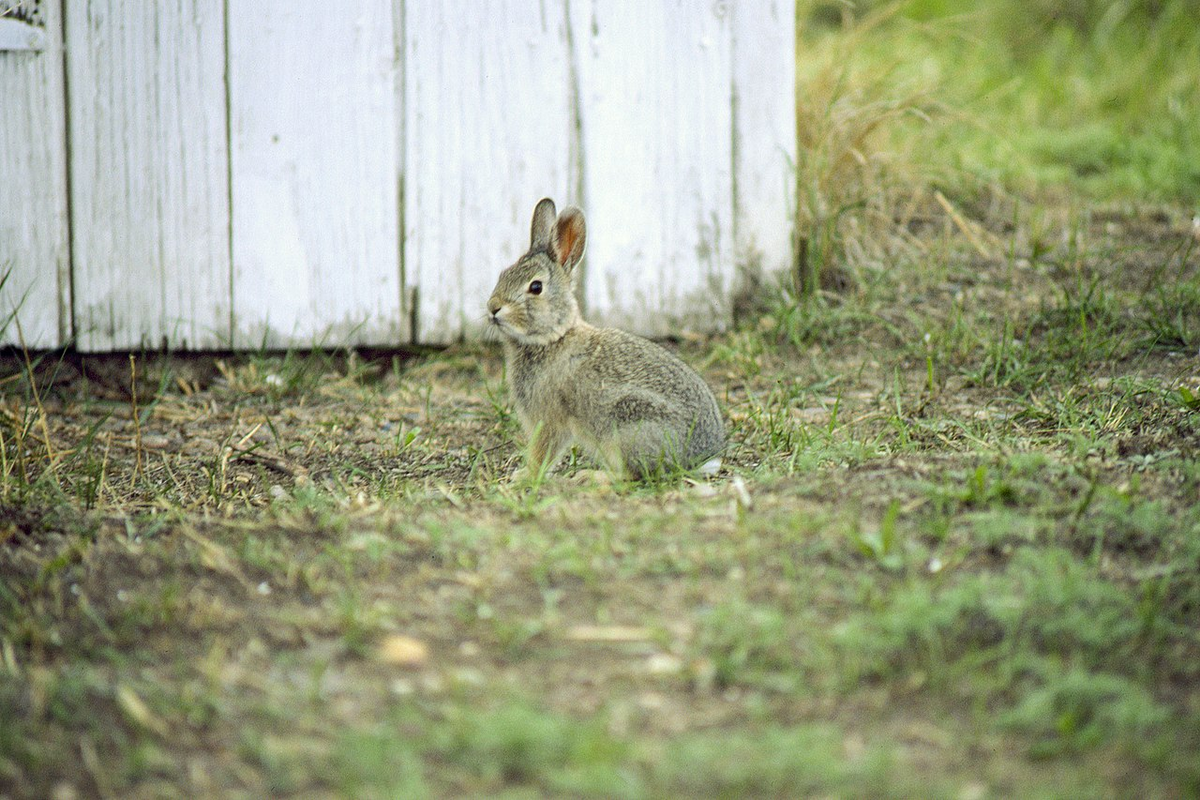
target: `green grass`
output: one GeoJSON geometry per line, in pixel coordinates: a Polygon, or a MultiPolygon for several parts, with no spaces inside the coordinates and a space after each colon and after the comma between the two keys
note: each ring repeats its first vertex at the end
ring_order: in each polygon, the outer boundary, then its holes
{"type": "Polygon", "coordinates": [[[228,359],[20,354],[2,361],[0,400],[0,796],[197,795],[728,797],[755,796],[1190,796],[1200,793],[1200,577],[1200,372],[1200,251],[1194,238],[1196,138],[1197,35],[1182,3],[1071,3],[1022,5],[991,3],[801,4],[801,270],[768,280],[757,309],[726,334],[681,348],[717,391],[731,432],[723,473],[712,481],[674,472],[638,483],[604,481],[578,452],[551,473],[509,480],[524,458],[498,351],[475,345],[409,358],[342,352],[255,353],[228,359]]]}
{"type": "MultiPolygon", "coordinates": [[[[283,395],[246,390],[235,381],[283,366],[269,355],[227,364],[189,394],[160,379],[139,407],[143,452],[137,457],[131,404],[104,400],[94,382],[32,393],[45,374],[16,362],[7,391],[0,640],[0,778],[18,795],[44,795],[61,782],[87,792],[224,791],[399,796],[524,793],[576,796],[800,794],[1183,794],[1197,790],[1197,636],[1200,469],[1191,446],[1200,429],[1193,361],[1153,332],[1161,319],[1185,319],[1191,292],[1128,283],[1103,252],[1078,252],[1083,274],[1059,273],[1054,250],[1017,285],[998,261],[957,293],[948,312],[936,280],[895,272],[865,295],[813,299],[752,324],[689,356],[721,387],[733,437],[725,476],[710,484],[675,475],[642,484],[575,483],[582,458],[528,483],[504,481],[521,458],[493,352],[448,353],[362,380],[363,367],[331,360],[320,377],[283,395]],[[381,646],[397,634],[424,642],[429,652],[407,667],[390,662],[381,646]],[[169,436],[186,419],[193,445],[144,446],[169,436]]],[[[1196,267],[1188,254],[1178,268],[1191,281],[1196,267]]],[[[941,281],[959,281],[953,254],[941,281]]]]}
{"type": "MultiPolygon", "coordinates": [[[[798,5],[797,84],[799,158],[797,166],[799,263],[789,282],[800,296],[824,288],[870,283],[872,269],[883,269],[915,244],[907,233],[927,227],[941,204],[948,203],[984,253],[1002,244],[975,224],[998,212],[1012,222],[1011,206],[1049,213],[1076,212],[1099,203],[1126,208],[1158,203],[1178,204],[1189,215],[1200,211],[1200,136],[1193,120],[1200,118],[1200,38],[1193,5],[1185,0],[1104,2],[1097,0],[1014,2],[1010,0],[867,0],[843,3],[802,0],[798,5]]],[[[1036,260],[1039,242],[1035,238],[1029,258],[1036,260]]],[[[1039,239],[1040,223],[1027,231],[1039,239]]]]}
{"type": "Polygon", "coordinates": [[[853,53],[864,70],[881,63],[893,64],[891,82],[899,86],[920,86],[938,125],[918,145],[934,148],[942,165],[977,180],[994,181],[1014,190],[1026,191],[1069,186],[1095,199],[1193,202],[1200,193],[1200,137],[1193,122],[1200,113],[1200,35],[1196,30],[1193,5],[1182,0],[1163,2],[1076,0],[1072,2],[948,2],[944,0],[912,0],[875,7],[890,18],[853,53]]]}

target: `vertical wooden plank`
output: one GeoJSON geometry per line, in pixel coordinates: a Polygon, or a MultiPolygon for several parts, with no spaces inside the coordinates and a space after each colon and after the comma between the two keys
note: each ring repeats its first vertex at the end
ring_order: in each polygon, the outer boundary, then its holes
{"type": "Polygon", "coordinates": [[[175,0],[153,3],[118,3],[111,0],[76,0],[67,11],[66,22],[75,313],[79,346],[85,350],[150,347],[197,348],[228,346],[229,298],[228,181],[226,111],[224,83],[224,5],[222,0],[175,0]]]}
{"type": "Polygon", "coordinates": [[[408,2],[405,8],[405,269],[419,291],[417,340],[426,343],[448,342],[480,331],[486,302],[499,272],[527,249],[532,209],[542,196],[553,196],[558,203],[579,202],[577,162],[572,159],[574,120],[571,104],[566,22],[562,2],[525,3],[520,0],[499,0],[487,3],[408,2]]]}
{"type": "Polygon", "coordinates": [[[735,237],[736,261],[740,267],[771,272],[792,268],[793,258],[796,195],[795,12],[795,0],[758,0],[754,2],[731,4],[733,27],[735,237]]]}
{"type": "Polygon", "coordinates": [[[0,258],[0,276],[8,275],[0,292],[0,345],[20,345],[17,322],[9,319],[15,310],[26,346],[44,349],[65,344],[70,336],[70,287],[68,242],[64,97],[60,0],[44,0],[40,5],[42,50],[0,51],[0,258]]]}
{"type": "Polygon", "coordinates": [[[0,5],[0,51],[41,51],[46,49],[48,41],[44,25],[44,19],[36,3],[29,0],[7,0],[6,4],[0,5]]]}
{"type": "Polygon", "coordinates": [[[728,4],[628,3],[581,0],[570,3],[578,74],[588,229],[586,300],[590,317],[650,335],[677,333],[681,327],[719,329],[729,316],[726,295],[732,273],[731,28],[728,4]]]}
{"type": "Polygon", "coordinates": [[[229,0],[229,62],[232,166],[234,341],[239,346],[273,347],[400,343],[402,332],[399,250],[399,165],[397,134],[397,64],[392,0],[369,0],[344,8],[313,0],[266,4],[249,0],[229,0]]]}

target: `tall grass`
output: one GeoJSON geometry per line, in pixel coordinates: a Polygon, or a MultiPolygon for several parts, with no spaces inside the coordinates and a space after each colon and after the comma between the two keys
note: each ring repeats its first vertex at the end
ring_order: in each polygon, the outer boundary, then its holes
{"type": "Polygon", "coordinates": [[[1200,204],[1200,26],[1195,4],[1186,0],[975,0],[916,0],[836,3],[800,0],[797,19],[798,242],[801,257],[793,282],[797,295],[843,286],[905,239],[904,226],[934,188],[957,204],[969,206],[983,194],[1143,203],[1200,204]]]}
{"type": "MultiPolygon", "coordinates": [[[[961,121],[939,132],[938,142],[966,172],[1024,191],[1063,186],[1095,199],[1195,203],[1200,196],[1200,133],[1194,121],[1200,118],[1200,31],[1195,4],[1181,0],[1100,2],[1096,0],[1013,2],[992,0],[961,20],[961,35],[941,46],[937,66],[947,103],[962,110],[961,121]]],[[[926,0],[908,4],[912,14],[928,17],[933,24],[953,24],[937,12],[942,3],[926,0]]]]}
{"type": "Polygon", "coordinates": [[[899,59],[857,60],[853,56],[886,28],[901,7],[890,3],[857,20],[847,22],[834,34],[815,33],[805,19],[820,19],[816,3],[801,4],[797,60],[797,107],[798,265],[792,288],[798,296],[809,296],[822,288],[843,288],[857,277],[846,266],[878,255],[881,246],[892,242],[891,231],[897,193],[909,190],[918,182],[909,161],[895,146],[895,132],[927,118],[923,107],[931,101],[927,84],[903,76],[899,59]]]}

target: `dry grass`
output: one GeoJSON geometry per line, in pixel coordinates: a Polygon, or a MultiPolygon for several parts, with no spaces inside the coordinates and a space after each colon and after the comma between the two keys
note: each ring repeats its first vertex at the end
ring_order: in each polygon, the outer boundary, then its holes
{"type": "Polygon", "coordinates": [[[679,474],[627,485],[596,481],[579,455],[543,480],[510,481],[522,457],[497,351],[483,345],[424,355],[299,352],[226,358],[9,353],[0,377],[0,796],[830,796],[1190,796],[1200,792],[1200,579],[1200,369],[1200,261],[1189,209],[1022,202],[1003,191],[952,191],[903,141],[933,107],[927,87],[888,57],[859,59],[881,31],[895,32],[897,4],[883,4],[837,36],[809,38],[800,73],[800,218],[805,270],[734,332],[683,349],[717,391],[732,431],[723,473],[712,481],[679,474]]]}
{"type": "MultiPolygon", "coordinates": [[[[839,35],[798,36],[796,105],[799,158],[797,166],[798,199],[797,228],[800,259],[792,287],[799,298],[823,289],[847,289],[860,282],[862,269],[878,268],[905,240],[902,233],[908,220],[897,218],[911,215],[915,196],[921,194],[920,161],[913,151],[901,149],[903,140],[897,133],[927,119],[936,98],[931,84],[922,85],[903,75],[901,56],[891,63],[865,62],[855,57],[865,39],[900,13],[903,4],[890,2],[845,25],[839,35]]],[[[811,10],[799,9],[798,19],[811,18],[811,10]]]]}
{"type": "Polygon", "coordinates": [[[496,351],[480,346],[407,360],[387,354],[292,353],[231,359],[144,357],[14,357],[5,362],[0,591],[0,787],[8,795],[230,795],[463,796],[517,791],[572,796],[999,794],[1086,792],[1168,796],[1196,790],[1199,640],[1191,623],[1200,601],[1194,566],[1200,534],[1199,396],[1200,271],[1185,215],[1108,216],[1081,230],[1018,228],[1001,256],[984,259],[947,213],[915,235],[924,255],[864,293],[777,310],[724,337],[684,349],[718,391],[733,433],[723,474],[711,482],[679,475],[616,487],[586,479],[590,465],[575,457],[542,482],[510,483],[521,454],[496,351]],[[1145,283],[1146,270],[1179,276],[1170,290],[1145,283]]]}

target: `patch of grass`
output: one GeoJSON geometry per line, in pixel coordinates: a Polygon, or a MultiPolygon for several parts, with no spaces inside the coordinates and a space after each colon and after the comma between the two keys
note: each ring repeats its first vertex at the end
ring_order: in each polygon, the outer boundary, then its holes
{"type": "Polygon", "coordinates": [[[1200,637],[1200,502],[1197,263],[1188,207],[1146,208],[1143,198],[1182,198],[1188,174],[1163,175],[1174,141],[1150,117],[1175,93],[1189,110],[1190,31],[1178,24],[1177,4],[1108,3],[1095,19],[1091,2],[1029,6],[1015,31],[992,0],[963,15],[933,2],[803,5],[801,227],[808,244],[798,272],[763,278],[766,293],[733,332],[682,347],[722,399],[731,442],[715,479],[668,471],[640,482],[599,480],[575,453],[554,470],[522,478],[524,436],[514,421],[497,349],[471,345],[414,358],[354,352],[256,353],[224,360],[151,356],[117,357],[22,353],[0,362],[0,789],[16,797],[87,795],[617,796],[1188,796],[1200,790],[1200,637]],[[1134,45],[1145,45],[1156,76],[1128,113],[1131,88],[1115,71],[1134,45]],[[1135,23],[1180,46],[1174,62],[1135,23]]]}
{"type": "Polygon", "coordinates": [[[1011,562],[997,572],[911,581],[893,591],[882,607],[858,612],[836,635],[848,664],[858,665],[852,674],[882,678],[900,673],[972,697],[981,708],[1002,708],[1001,722],[1036,735],[1029,749],[1040,757],[1115,742],[1146,759],[1164,751],[1192,722],[1154,694],[1154,653],[1160,653],[1174,625],[1146,603],[1146,585],[1128,587],[1079,562],[1069,550],[1025,547],[1015,550],[1011,562]]]}
{"type": "Polygon", "coordinates": [[[1194,9],[1186,2],[1096,2],[1015,4],[1004,0],[976,4],[968,11],[936,0],[915,0],[899,4],[891,27],[861,41],[858,56],[863,63],[892,62],[899,51],[905,53],[906,75],[923,77],[933,97],[957,113],[950,117],[956,123],[915,133],[933,152],[944,153],[942,164],[988,180],[999,180],[1018,190],[1062,186],[1076,187],[1094,197],[1109,198],[1136,195],[1162,200],[1195,198],[1200,181],[1196,166],[1200,142],[1190,121],[1200,108],[1200,39],[1193,24],[1194,9]]]}
{"type": "Polygon", "coordinates": [[[1139,316],[1152,339],[1154,347],[1171,349],[1194,350],[1200,347],[1200,299],[1200,270],[1189,268],[1196,245],[1190,241],[1181,250],[1178,261],[1172,258],[1164,262],[1163,267],[1148,283],[1144,294],[1139,316]]]}
{"type": "MultiPolygon", "coordinates": [[[[697,797],[800,796],[821,792],[839,792],[856,796],[905,793],[905,788],[916,791],[916,783],[896,763],[888,742],[854,743],[848,749],[846,734],[833,725],[813,725],[794,728],[768,728],[734,736],[699,733],[683,737],[668,747],[655,771],[656,783],[669,794],[697,797]]],[[[937,796],[937,787],[926,784],[920,791],[928,796],[937,796]]]]}
{"type": "Polygon", "coordinates": [[[404,798],[421,798],[430,796],[430,788],[423,775],[424,767],[420,748],[413,743],[414,734],[390,723],[371,730],[352,730],[340,734],[334,750],[333,761],[337,789],[349,796],[404,798]]]}
{"type": "MultiPolygon", "coordinates": [[[[886,59],[863,60],[854,58],[895,15],[898,7],[891,5],[868,11],[855,24],[846,26],[837,36],[801,36],[798,45],[796,98],[798,158],[796,169],[798,204],[796,225],[798,256],[790,288],[797,298],[811,298],[824,289],[845,289],[861,281],[863,263],[880,263],[898,243],[891,231],[897,191],[906,184],[905,163],[890,146],[889,137],[910,128],[909,119],[924,119],[931,99],[922,83],[906,79],[900,73],[898,60],[886,59]]],[[[801,35],[808,32],[813,3],[799,3],[797,11],[801,35]]]]}
{"type": "Polygon", "coordinates": [[[340,790],[360,796],[428,797],[435,785],[443,792],[476,794],[526,790],[585,797],[645,797],[639,771],[629,760],[629,744],[611,735],[598,721],[579,721],[541,709],[524,699],[502,699],[482,711],[455,701],[441,705],[435,713],[401,705],[393,709],[388,724],[349,731],[339,738],[332,756],[340,790]],[[425,775],[430,757],[443,761],[447,770],[433,783],[425,775]]]}
{"type": "Polygon", "coordinates": [[[487,785],[502,783],[539,786],[545,790],[575,795],[621,797],[634,795],[638,787],[621,768],[625,748],[596,722],[578,722],[542,711],[520,702],[512,702],[482,713],[471,713],[452,720],[442,731],[437,747],[450,761],[468,770],[487,785]]]}
{"type": "Polygon", "coordinates": [[[707,659],[701,670],[701,679],[712,679],[718,688],[738,684],[764,687],[780,691],[794,691],[799,685],[802,676],[796,673],[794,642],[799,632],[789,625],[782,612],[773,606],[752,605],[741,600],[732,600],[702,611],[699,620],[700,626],[693,644],[701,658],[707,659]]]}
{"type": "Polygon", "coordinates": [[[1001,723],[1018,729],[1035,737],[1029,748],[1032,756],[1041,757],[1092,748],[1118,738],[1147,753],[1160,748],[1164,729],[1170,717],[1170,711],[1135,682],[1115,675],[1064,666],[1056,660],[1039,660],[1023,666],[1033,674],[1038,687],[1024,696],[1020,704],[1002,714],[1001,723]]]}
{"type": "MultiPolygon", "coordinates": [[[[798,5],[797,96],[799,157],[796,169],[799,201],[796,218],[800,257],[788,288],[797,298],[811,298],[823,289],[844,293],[919,252],[929,262],[928,236],[910,234],[936,228],[986,259],[1021,252],[994,231],[1010,226],[1014,198],[1051,194],[1095,201],[1192,203],[1200,193],[1200,137],[1191,121],[1200,115],[1200,41],[1189,2],[1087,2],[1026,4],[996,0],[962,6],[934,0],[847,3],[803,2],[798,5]]],[[[1035,265],[1046,242],[1035,229],[1028,253],[1035,265]]]]}

